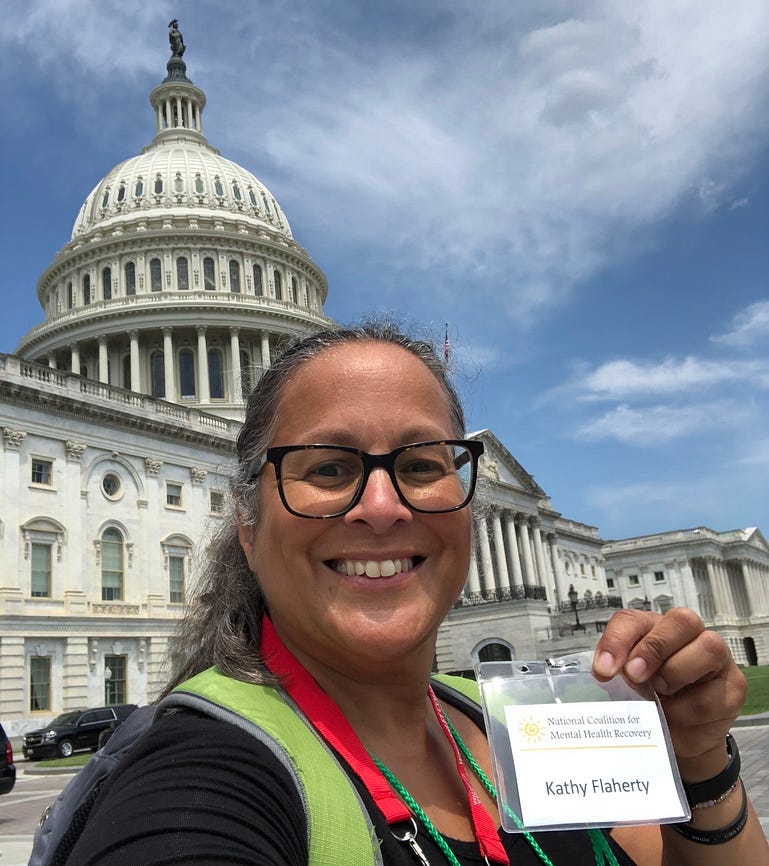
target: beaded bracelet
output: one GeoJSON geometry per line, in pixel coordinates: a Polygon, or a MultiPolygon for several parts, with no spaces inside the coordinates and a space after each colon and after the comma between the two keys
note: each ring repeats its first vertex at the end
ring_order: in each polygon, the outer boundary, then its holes
{"type": "Polygon", "coordinates": [[[692,811],[710,808],[720,804],[730,797],[731,795],[736,789],[739,783],[739,778],[733,785],[716,798],[691,805],[692,811]]]}
{"type": "Polygon", "coordinates": [[[727,843],[737,836],[746,825],[748,817],[748,800],[743,781],[739,780],[742,792],[742,804],[740,812],[733,822],[723,827],[713,830],[706,830],[694,828],[687,824],[673,824],[669,825],[674,831],[689,841],[707,845],[717,845],[727,843]]]}

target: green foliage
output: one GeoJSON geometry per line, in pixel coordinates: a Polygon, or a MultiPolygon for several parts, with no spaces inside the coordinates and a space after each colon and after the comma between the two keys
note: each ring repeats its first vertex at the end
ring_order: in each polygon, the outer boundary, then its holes
{"type": "Polygon", "coordinates": [[[769,666],[759,666],[755,667],[747,667],[742,669],[748,681],[747,699],[741,714],[749,715],[769,712],[769,666]]]}
{"type": "Polygon", "coordinates": [[[78,768],[84,765],[91,756],[91,751],[87,752],[74,754],[66,758],[58,758],[38,761],[36,764],[37,767],[46,768],[56,768],[73,767],[78,768]]]}

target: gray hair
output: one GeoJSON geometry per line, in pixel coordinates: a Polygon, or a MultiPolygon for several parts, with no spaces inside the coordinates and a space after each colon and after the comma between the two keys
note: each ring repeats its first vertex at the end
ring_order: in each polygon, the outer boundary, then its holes
{"type": "Polygon", "coordinates": [[[238,463],[231,481],[233,505],[230,515],[211,543],[194,600],[175,637],[172,664],[174,672],[164,694],[184,680],[213,665],[235,679],[255,683],[274,682],[260,657],[261,621],[267,607],[257,576],[251,571],[238,539],[238,525],[258,525],[259,482],[253,473],[271,442],[278,420],[282,394],[289,381],[309,361],[336,346],[352,343],[381,343],[399,346],[421,360],[434,376],[444,393],[456,437],[465,436],[465,419],[460,400],[439,354],[429,341],[410,338],[390,322],[369,321],[352,326],[327,329],[294,340],[264,373],[248,399],[244,423],[236,443],[238,463]]]}

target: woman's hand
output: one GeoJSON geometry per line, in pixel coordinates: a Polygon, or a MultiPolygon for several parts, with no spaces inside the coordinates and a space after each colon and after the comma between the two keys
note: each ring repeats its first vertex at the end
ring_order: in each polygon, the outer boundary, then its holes
{"type": "Polygon", "coordinates": [[[736,665],[726,644],[716,632],[706,630],[702,618],[687,608],[673,608],[664,615],[630,609],[619,610],[609,622],[596,648],[593,669],[598,678],[604,680],[620,672],[632,683],[649,683],[660,696],[682,777],[687,782],[696,782],[713,777],[724,768],[726,761],[725,737],[745,700],[747,681],[736,665]]]}

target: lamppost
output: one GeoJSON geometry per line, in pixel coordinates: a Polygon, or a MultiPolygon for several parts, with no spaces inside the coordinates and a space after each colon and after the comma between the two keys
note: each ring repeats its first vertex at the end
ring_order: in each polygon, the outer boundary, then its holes
{"type": "Polygon", "coordinates": [[[648,598],[648,596],[645,596],[643,602],[643,609],[646,611],[650,611],[652,608],[652,603],[648,598]]]}
{"type": "Polygon", "coordinates": [[[577,607],[578,593],[572,584],[570,584],[567,594],[574,614],[576,623],[573,630],[585,630],[585,626],[580,623],[578,613],[577,607]]]}

